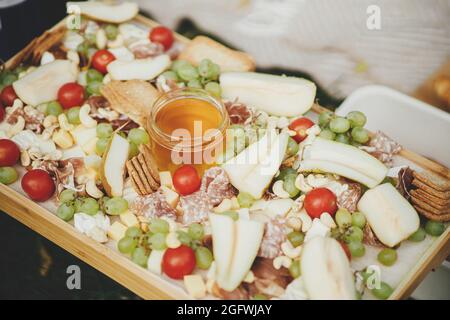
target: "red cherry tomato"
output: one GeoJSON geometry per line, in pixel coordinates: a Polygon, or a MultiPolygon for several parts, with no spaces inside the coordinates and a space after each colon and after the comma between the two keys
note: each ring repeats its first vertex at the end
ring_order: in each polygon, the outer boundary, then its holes
{"type": "Polygon", "coordinates": [[[5,111],[4,107],[0,104],[0,123],[4,120],[6,112],[5,111]]]}
{"type": "Polygon", "coordinates": [[[12,106],[14,102],[14,100],[18,99],[18,97],[12,85],[8,85],[10,86],[7,86],[1,91],[0,98],[1,101],[4,106],[12,106]]]}
{"type": "Polygon", "coordinates": [[[182,167],[178,168],[175,172],[173,176],[173,184],[176,190],[182,195],[187,195],[191,194],[199,189],[201,184],[201,179],[196,170],[192,165],[183,165],[182,167]]]}
{"type": "Polygon", "coordinates": [[[317,188],[307,193],[304,202],[304,206],[306,211],[311,218],[320,218],[322,213],[327,212],[333,217],[337,209],[337,198],[333,192],[326,188],[317,188]]]}
{"type": "Polygon", "coordinates": [[[151,42],[160,43],[164,48],[166,50],[170,49],[172,47],[174,40],[173,31],[163,26],[159,26],[152,29],[149,36],[151,42]]]}
{"type": "Polygon", "coordinates": [[[307,137],[306,130],[313,126],[315,124],[310,119],[303,117],[304,118],[299,118],[295,120],[289,125],[289,129],[295,131],[296,135],[292,138],[298,143],[299,143],[303,141],[307,137]]]}
{"type": "Polygon", "coordinates": [[[116,59],[114,55],[109,51],[105,49],[101,50],[99,50],[93,55],[92,60],[92,66],[98,71],[104,74],[105,74],[109,71],[107,71],[107,67],[110,63],[116,59]]]}
{"type": "Polygon", "coordinates": [[[195,253],[191,248],[185,245],[181,245],[181,246],[175,249],[170,248],[166,250],[163,256],[162,265],[162,269],[164,273],[173,279],[183,279],[183,277],[192,273],[196,265],[195,253]]]}
{"type": "Polygon", "coordinates": [[[23,177],[21,183],[23,189],[31,199],[38,202],[42,202],[46,201],[51,198],[55,191],[55,185],[53,180],[47,172],[43,170],[39,169],[35,169],[27,172],[23,177]]]}
{"type": "Polygon", "coordinates": [[[58,101],[64,109],[69,109],[77,106],[81,106],[85,100],[85,92],[84,87],[76,83],[67,83],[61,87],[58,92],[58,101]]]}
{"type": "Polygon", "coordinates": [[[12,140],[6,139],[0,139],[0,167],[10,166],[14,166],[16,164],[20,157],[20,152],[19,148],[16,143],[15,144],[12,140]]]}
{"type": "Polygon", "coordinates": [[[345,253],[349,261],[351,261],[351,253],[346,243],[341,241],[339,241],[339,242],[345,253]]]}

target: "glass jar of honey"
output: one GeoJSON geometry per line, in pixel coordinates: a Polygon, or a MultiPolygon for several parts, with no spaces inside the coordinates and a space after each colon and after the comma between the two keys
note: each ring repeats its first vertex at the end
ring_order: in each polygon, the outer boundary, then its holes
{"type": "Polygon", "coordinates": [[[151,138],[151,148],[159,169],[174,172],[180,165],[187,164],[194,165],[200,174],[216,163],[216,158],[222,151],[224,144],[226,130],[229,124],[229,118],[226,109],[220,100],[212,96],[202,89],[184,88],[167,92],[158,98],[154,105],[148,118],[147,129],[151,138]]]}

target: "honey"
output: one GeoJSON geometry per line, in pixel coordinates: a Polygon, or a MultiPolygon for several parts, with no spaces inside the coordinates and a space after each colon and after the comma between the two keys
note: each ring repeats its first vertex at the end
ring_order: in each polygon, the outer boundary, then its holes
{"type": "Polygon", "coordinates": [[[159,170],[174,172],[181,164],[189,164],[194,165],[200,174],[215,164],[215,157],[222,148],[225,131],[229,123],[228,115],[222,103],[217,99],[211,96],[203,90],[187,88],[169,92],[158,99],[153,107],[149,120],[148,128],[151,138],[151,148],[159,170]]]}

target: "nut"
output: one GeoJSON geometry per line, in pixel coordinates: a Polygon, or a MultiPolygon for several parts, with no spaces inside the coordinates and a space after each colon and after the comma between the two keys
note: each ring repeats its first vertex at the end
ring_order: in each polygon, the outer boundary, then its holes
{"type": "Polygon", "coordinates": [[[307,182],[303,174],[299,174],[296,179],[295,182],[295,187],[304,193],[306,193],[312,190],[313,189],[307,182]]]}
{"type": "Polygon", "coordinates": [[[53,134],[52,139],[56,145],[63,149],[67,149],[73,146],[74,142],[72,137],[69,132],[68,132],[64,130],[58,130],[53,134]]]}
{"type": "Polygon", "coordinates": [[[91,108],[89,104],[84,104],[80,109],[79,115],[80,121],[83,126],[87,128],[92,128],[96,126],[97,125],[97,121],[95,120],[89,115],[91,108]]]}
{"type": "Polygon", "coordinates": [[[49,115],[45,117],[43,123],[44,128],[48,128],[52,126],[56,123],[58,122],[58,118],[56,116],[52,115],[49,115]]]}
{"type": "Polygon", "coordinates": [[[102,117],[109,121],[117,120],[119,118],[119,114],[116,111],[112,110],[108,110],[104,108],[99,108],[97,111],[102,117]]]}
{"type": "Polygon", "coordinates": [[[62,130],[69,131],[73,130],[74,126],[71,124],[69,122],[66,115],[63,113],[59,115],[58,118],[59,125],[62,130]]]}
{"type": "Polygon", "coordinates": [[[302,210],[299,215],[299,217],[302,222],[302,232],[306,232],[310,229],[312,225],[312,221],[311,217],[307,214],[305,210],[302,210]]]}
{"type": "Polygon", "coordinates": [[[177,233],[173,232],[170,232],[166,237],[166,244],[168,248],[176,249],[177,248],[181,246],[181,243],[178,238],[177,233]]]}
{"type": "Polygon", "coordinates": [[[140,227],[143,232],[147,232],[149,231],[149,227],[147,223],[140,223],[140,227]]]}
{"type": "Polygon", "coordinates": [[[22,151],[20,156],[21,164],[22,166],[26,167],[30,165],[31,163],[31,159],[27,151],[25,150],[23,151],[22,151]]]}
{"type": "Polygon", "coordinates": [[[20,132],[25,128],[25,121],[23,117],[21,116],[19,116],[16,123],[9,129],[7,133],[8,137],[12,137],[19,133],[20,132]]]}
{"type": "Polygon", "coordinates": [[[108,41],[105,30],[103,29],[99,29],[96,34],[96,45],[98,49],[104,49],[106,46],[108,41]]]}
{"type": "Polygon", "coordinates": [[[283,186],[283,181],[281,180],[279,180],[275,182],[272,188],[274,194],[279,197],[283,199],[287,199],[291,197],[290,196],[288,192],[286,192],[283,186]]]}
{"type": "Polygon", "coordinates": [[[213,209],[214,212],[217,213],[222,213],[228,211],[232,209],[232,201],[229,199],[224,199],[218,206],[213,209]]]}
{"type": "Polygon", "coordinates": [[[281,249],[284,254],[288,257],[292,259],[298,258],[300,256],[302,248],[302,246],[299,246],[295,248],[292,245],[289,241],[286,241],[281,244],[281,249]]]}
{"type": "Polygon", "coordinates": [[[273,267],[277,270],[278,270],[282,267],[288,268],[291,266],[292,262],[292,261],[289,257],[285,256],[277,256],[273,261],[273,267]]]}
{"type": "Polygon", "coordinates": [[[291,228],[296,231],[300,231],[302,226],[302,222],[300,218],[296,217],[289,217],[287,221],[287,226],[291,228]]]}
{"type": "Polygon", "coordinates": [[[96,199],[101,199],[99,198],[103,197],[103,192],[98,188],[94,179],[89,179],[86,184],[86,193],[92,197],[96,199]]]}
{"type": "Polygon", "coordinates": [[[335,222],[331,216],[328,212],[325,212],[321,214],[320,219],[321,222],[328,227],[332,229],[332,228],[336,228],[337,226],[335,222]]]}
{"type": "Polygon", "coordinates": [[[80,61],[80,59],[78,53],[72,50],[69,50],[67,53],[67,59],[72,62],[77,66],[79,65],[80,61]]]}

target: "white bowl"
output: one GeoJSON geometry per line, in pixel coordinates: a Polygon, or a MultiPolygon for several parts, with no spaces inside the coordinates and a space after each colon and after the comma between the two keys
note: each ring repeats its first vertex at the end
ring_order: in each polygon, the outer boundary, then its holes
{"type": "Polygon", "coordinates": [[[337,114],[345,116],[348,112],[357,110],[365,113],[368,119],[367,128],[372,131],[381,130],[406,148],[449,167],[450,167],[450,114],[423,102],[387,87],[375,85],[369,85],[361,88],[353,92],[341,105],[336,111],[337,114]]]}

